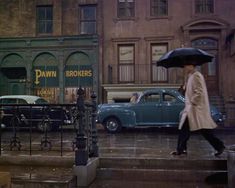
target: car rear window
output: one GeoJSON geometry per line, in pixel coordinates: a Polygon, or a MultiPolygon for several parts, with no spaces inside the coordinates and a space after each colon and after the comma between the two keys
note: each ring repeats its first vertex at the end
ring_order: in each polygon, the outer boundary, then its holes
{"type": "Polygon", "coordinates": [[[36,100],[35,103],[36,104],[48,104],[48,103],[45,99],[41,98],[40,98],[36,100]]]}
{"type": "Polygon", "coordinates": [[[22,99],[18,99],[17,105],[18,104],[28,104],[26,100],[22,99]]]}

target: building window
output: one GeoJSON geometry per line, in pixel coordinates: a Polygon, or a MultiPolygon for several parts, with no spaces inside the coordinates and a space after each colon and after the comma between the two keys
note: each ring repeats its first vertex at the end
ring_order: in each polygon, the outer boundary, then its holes
{"type": "Polygon", "coordinates": [[[150,10],[151,10],[150,12],[151,16],[155,17],[160,16],[167,16],[168,14],[168,0],[151,0],[150,6],[151,6],[150,10]]]}
{"type": "Polygon", "coordinates": [[[135,16],[135,0],[118,0],[118,18],[131,18],[135,16]]]}
{"type": "Polygon", "coordinates": [[[151,71],[152,82],[167,82],[168,80],[168,72],[166,68],[160,66],[156,66],[156,61],[159,60],[162,55],[166,53],[168,48],[167,44],[152,44],[151,47],[151,71]]]}
{"type": "Polygon", "coordinates": [[[83,34],[96,34],[97,31],[96,26],[97,20],[96,9],[96,5],[84,5],[80,6],[80,8],[81,13],[80,16],[80,24],[81,28],[80,33],[83,34]]]}
{"type": "Polygon", "coordinates": [[[119,45],[118,48],[118,54],[119,60],[118,58],[119,74],[119,82],[123,82],[127,83],[134,82],[134,45],[119,45]]]}
{"type": "Polygon", "coordinates": [[[36,15],[37,21],[37,33],[42,34],[51,34],[53,31],[53,6],[37,6],[37,17],[36,15]]]}
{"type": "Polygon", "coordinates": [[[198,14],[204,14],[213,13],[214,11],[214,0],[195,0],[195,13],[198,14]]]}

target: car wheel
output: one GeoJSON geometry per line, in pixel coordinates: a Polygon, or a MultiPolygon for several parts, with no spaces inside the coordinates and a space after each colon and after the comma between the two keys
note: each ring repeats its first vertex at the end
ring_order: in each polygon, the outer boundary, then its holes
{"type": "Polygon", "coordinates": [[[110,133],[116,133],[121,131],[122,127],[120,121],[116,118],[112,118],[114,117],[110,118],[109,118],[105,121],[104,126],[106,130],[110,133]]]}
{"type": "Polygon", "coordinates": [[[38,124],[37,122],[37,127],[36,127],[38,131],[43,132],[47,130],[48,132],[52,130],[52,127],[50,122],[39,122],[38,124]]]}

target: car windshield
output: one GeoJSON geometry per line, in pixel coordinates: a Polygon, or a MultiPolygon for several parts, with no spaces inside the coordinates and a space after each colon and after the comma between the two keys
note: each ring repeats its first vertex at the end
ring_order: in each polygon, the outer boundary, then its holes
{"type": "Polygon", "coordinates": [[[41,98],[40,98],[36,100],[35,103],[36,104],[48,104],[48,103],[45,99],[41,98]]]}

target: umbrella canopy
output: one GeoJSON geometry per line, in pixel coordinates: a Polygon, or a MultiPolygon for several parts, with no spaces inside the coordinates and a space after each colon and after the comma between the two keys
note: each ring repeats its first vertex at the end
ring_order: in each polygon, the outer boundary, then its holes
{"type": "Polygon", "coordinates": [[[203,63],[211,62],[214,56],[213,56],[206,52],[200,49],[194,48],[178,48],[168,52],[161,57],[157,62],[157,66],[162,66],[167,68],[172,67],[182,67],[187,64],[200,65],[205,64],[203,63]]]}

